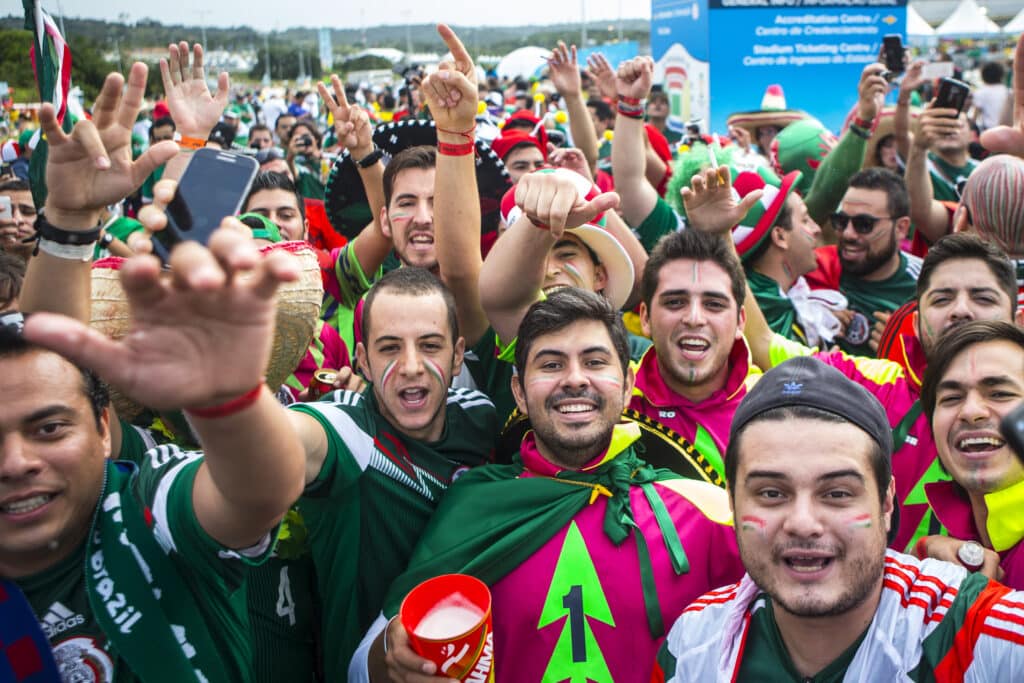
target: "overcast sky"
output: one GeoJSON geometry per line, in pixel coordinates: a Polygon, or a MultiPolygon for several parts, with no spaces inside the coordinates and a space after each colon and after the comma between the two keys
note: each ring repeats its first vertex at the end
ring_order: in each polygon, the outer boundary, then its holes
{"type": "MultiPolygon", "coordinates": [[[[189,25],[226,26],[248,25],[260,29],[280,29],[296,26],[328,26],[334,28],[357,28],[382,24],[419,24],[440,21],[461,25],[523,25],[581,21],[585,7],[587,22],[601,20],[613,22],[622,15],[626,18],[650,18],[650,3],[645,0],[574,0],[555,2],[548,0],[387,0],[372,2],[317,0],[302,2],[287,0],[223,0],[219,2],[204,0],[62,0],[43,0],[43,8],[56,16],[61,10],[66,17],[96,18],[117,21],[126,14],[128,23],[149,17],[165,23],[180,23],[189,25]]],[[[23,12],[16,0],[0,0],[4,14],[23,12]]]]}

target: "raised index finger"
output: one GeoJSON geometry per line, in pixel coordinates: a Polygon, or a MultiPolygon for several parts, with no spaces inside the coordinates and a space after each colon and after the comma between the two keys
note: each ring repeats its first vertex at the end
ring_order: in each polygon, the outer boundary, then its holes
{"type": "Polygon", "coordinates": [[[339,76],[332,74],[331,81],[338,105],[342,112],[347,112],[349,107],[344,87],[339,76]]]}
{"type": "Polygon", "coordinates": [[[461,41],[452,29],[445,24],[438,24],[437,30],[451,52],[453,60],[458,70],[464,73],[468,74],[473,72],[473,63],[469,54],[461,41]]]}

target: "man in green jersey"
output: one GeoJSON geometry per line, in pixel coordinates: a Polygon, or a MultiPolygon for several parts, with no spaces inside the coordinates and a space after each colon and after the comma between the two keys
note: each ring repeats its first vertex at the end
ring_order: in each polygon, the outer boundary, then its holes
{"type": "MultiPolygon", "coordinates": [[[[283,411],[260,380],[271,350],[276,284],[298,277],[296,265],[285,255],[264,259],[238,226],[217,232],[209,251],[195,244],[183,245],[172,254],[173,281],[164,277],[152,256],[130,260],[121,271],[132,309],[132,329],[119,344],[73,320],[40,314],[24,324],[24,340],[8,331],[0,352],[0,385],[6,403],[0,422],[0,572],[25,596],[45,634],[64,680],[135,681],[248,680],[250,654],[242,588],[248,565],[262,561],[271,546],[277,524],[302,487],[304,462],[302,446],[283,411]],[[166,446],[151,450],[138,466],[110,460],[112,415],[97,381],[79,367],[89,367],[144,404],[162,410],[185,408],[206,455],[166,446]]],[[[123,100],[121,76],[108,76],[97,102],[95,123],[80,122],[71,136],[61,132],[53,108],[46,104],[40,116],[50,144],[49,187],[38,255],[30,266],[59,269],[64,263],[87,269],[96,234],[100,207],[131,192],[153,167],[173,154],[173,145],[155,146],[133,163],[127,141],[144,88],[146,68],[135,64],[123,100]]]]}

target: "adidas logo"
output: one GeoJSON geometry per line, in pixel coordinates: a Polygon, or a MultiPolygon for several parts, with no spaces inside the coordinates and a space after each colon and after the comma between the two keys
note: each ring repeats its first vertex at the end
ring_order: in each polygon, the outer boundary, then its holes
{"type": "Polygon", "coordinates": [[[84,624],[85,620],[83,615],[72,611],[58,601],[52,604],[41,621],[41,625],[48,638],[52,638],[68,630],[84,624]]]}

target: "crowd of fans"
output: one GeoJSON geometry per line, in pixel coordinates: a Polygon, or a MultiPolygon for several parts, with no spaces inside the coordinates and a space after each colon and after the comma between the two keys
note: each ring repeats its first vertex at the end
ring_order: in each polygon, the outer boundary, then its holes
{"type": "Polygon", "coordinates": [[[452,673],[416,653],[398,610],[407,593],[426,579],[452,573],[475,575],[491,589],[495,678],[500,681],[1014,680],[1024,672],[1024,459],[1013,447],[1024,395],[1024,341],[1019,306],[1024,280],[1024,40],[1008,66],[996,56],[980,65],[981,85],[963,111],[935,105],[919,58],[896,80],[882,62],[863,67],[849,118],[833,132],[771,86],[757,109],[730,115],[727,131],[708,131],[696,120],[675,131],[650,58],[579,63],[574,45],[552,48],[545,89],[480,73],[453,30],[440,26],[450,57],[430,74],[410,71],[398,93],[348,87],[337,76],[286,99],[232,93],[226,73],[210,92],[200,45],[172,44],[160,65],[163,98],[144,113],[145,65],[108,77],[87,118],[62,127],[51,104],[5,148],[0,211],[0,678],[78,681],[431,681],[452,673]],[[207,243],[181,242],[162,265],[152,247],[195,151],[205,146],[255,158],[261,171],[207,243]]]}

